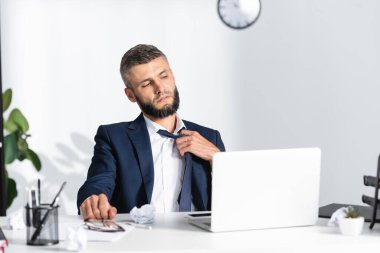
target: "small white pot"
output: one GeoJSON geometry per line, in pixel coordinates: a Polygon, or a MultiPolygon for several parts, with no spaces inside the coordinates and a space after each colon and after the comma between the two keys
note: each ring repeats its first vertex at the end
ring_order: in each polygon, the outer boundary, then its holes
{"type": "Polygon", "coordinates": [[[343,218],[339,219],[339,227],[342,234],[347,235],[355,236],[360,234],[362,231],[364,223],[364,217],[359,217],[357,218],[343,218]]]}

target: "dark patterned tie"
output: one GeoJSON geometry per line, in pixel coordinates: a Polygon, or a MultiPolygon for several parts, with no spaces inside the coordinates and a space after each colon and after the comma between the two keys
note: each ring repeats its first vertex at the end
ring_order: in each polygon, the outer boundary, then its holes
{"type": "MultiPolygon", "coordinates": [[[[179,203],[179,211],[182,212],[186,212],[191,211],[191,180],[192,174],[191,172],[192,168],[191,159],[191,155],[188,151],[185,154],[185,168],[182,185],[181,191],[178,199],[179,203]]],[[[177,138],[185,136],[186,135],[182,134],[175,135],[165,130],[164,130],[159,129],[157,133],[163,136],[170,138],[177,139],[177,138]]]]}

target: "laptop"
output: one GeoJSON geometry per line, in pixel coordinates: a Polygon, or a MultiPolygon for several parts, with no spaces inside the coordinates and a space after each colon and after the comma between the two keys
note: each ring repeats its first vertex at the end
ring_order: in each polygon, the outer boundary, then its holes
{"type": "Polygon", "coordinates": [[[209,231],[216,232],[275,228],[314,225],[317,221],[318,215],[321,156],[321,150],[317,148],[300,148],[296,149],[261,150],[232,152],[223,152],[215,154],[213,158],[212,179],[212,194],[211,213],[201,214],[189,214],[188,219],[189,223],[209,231]]]}

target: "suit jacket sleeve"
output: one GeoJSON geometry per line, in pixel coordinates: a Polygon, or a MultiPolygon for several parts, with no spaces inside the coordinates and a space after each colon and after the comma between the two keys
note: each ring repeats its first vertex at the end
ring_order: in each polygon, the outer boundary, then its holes
{"type": "Polygon", "coordinates": [[[107,130],[105,126],[100,126],[95,137],[95,142],[94,153],[91,164],[88,171],[87,179],[83,185],[78,192],[77,200],[78,214],[80,206],[84,200],[92,195],[98,195],[104,193],[108,197],[109,201],[112,195],[115,186],[116,172],[116,161],[112,149],[112,143],[109,137],[107,130]]]}

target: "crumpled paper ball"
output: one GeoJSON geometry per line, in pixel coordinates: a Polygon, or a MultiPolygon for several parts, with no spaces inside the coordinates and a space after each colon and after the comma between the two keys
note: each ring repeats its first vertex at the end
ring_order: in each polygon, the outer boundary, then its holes
{"type": "Polygon", "coordinates": [[[69,251],[82,251],[86,249],[87,247],[87,236],[85,230],[81,227],[75,228],[71,227],[69,228],[68,229],[68,235],[66,239],[66,243],[67,243],[66,249],[69,251]]]}
{"type": "Polygon", "coordinates": [[[9,216],[7,219],[7,227],[8,227],[13,230],[22,230],[26,228],[23,217],[23,211],[24,210],[20,209],[10,215],[9,216]]]}
{"type": "Polygon", "coordinates": [[[135,207],[130,211],[130,215],[132,219],[135,223],[142,224],[147,224],[152,223],[154,222],[155,210],[153,206],[148,204],[147,204],[145,205],[144,205],[139,208],[135,207]]]}
{"type": "Polygon", "coordinates": [[[342,207],[338,209],[332,214],[332,215],[329,221],[328,222],[328,226],[339,226],[339,219],[344,218],[348,209],[348,207],[342,207]]]}

